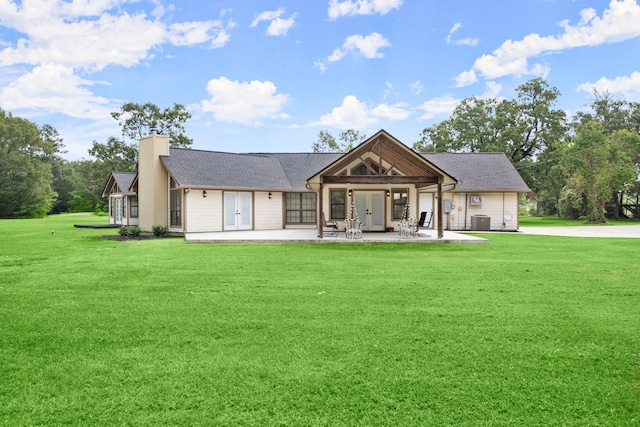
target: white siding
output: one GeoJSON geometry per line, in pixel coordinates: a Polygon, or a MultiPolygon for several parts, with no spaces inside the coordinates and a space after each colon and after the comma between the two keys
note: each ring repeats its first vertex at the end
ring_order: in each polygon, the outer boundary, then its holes
{"type": "Polygon", "coordinates": [[[444,215],[445,229],[456,230],[471,230],[471,217],[475,215],[485,215],[490,217],[490,229],[496,231],[516,231],[518,227],[518,193],[475,193],[447,193],[443,194],[443,200],[452,199],[452,211],[449,216],[447,225],[447,214],[444,215]],[[471,205],[470,201],[467,203],[466,197],[473,195],[483,196],[483,200],[481,205],[471,205]]]}
{"type": "Polygon", "coordinates": [[[271,192],[271,199],[268,192],[256,192],[254,195],[254,228],[258,230],[283,229],[283,193],[277,192],[271,192]]]}
{"type": "Polygon", "coordinates": [[[222,231],[223,227],[223,222],[222,215],[223,211],[222,192],[214,190],[206,190],[208,196],[203,198],[203,190],[197,189],[192,189],[185,194],[183,210],[183,217],[187,232],[199,232],[222,231]]]}

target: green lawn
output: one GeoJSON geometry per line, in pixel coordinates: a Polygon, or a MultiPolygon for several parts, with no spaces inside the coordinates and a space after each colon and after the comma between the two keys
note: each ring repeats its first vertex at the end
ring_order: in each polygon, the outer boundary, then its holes
{"type": "Polygon", "coordinates": [[[489,245],[288,243],[278,244],[185,244],[181,238],[118,242],[99,238],[117,231],[75,229],[72,224],[106,222],[104,216],[60,216],[37,220],[0,220],[0,426],[108,425],[375,426],[631,426],[640,424],[640,241],[633,239],[588,239],[488,233],[489,245]]]}

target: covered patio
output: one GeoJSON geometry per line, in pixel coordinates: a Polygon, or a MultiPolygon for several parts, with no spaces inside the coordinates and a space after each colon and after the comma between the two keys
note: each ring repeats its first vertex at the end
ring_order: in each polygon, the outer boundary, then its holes
{"type": "Polygon", "coordinates": [[[486,244],[488,240],[476,236],[444,230],[442,239],[437,238],[438,230],[428,229],[421,229],[415,237],[402,237],[399,232],[362,232],[362,238],[348,239],[344,232],[340,232],[335,236],[331,236],[325,231],[323,238],[318,237],[317,229],[277,229],[275,230],[259,230],[191,233],[185,233],[185,242],[190,243],[220,243],[243,242],[282,242],[345,243],[422,243],[426,244],[443,243],[474,244],[486,244]]]}

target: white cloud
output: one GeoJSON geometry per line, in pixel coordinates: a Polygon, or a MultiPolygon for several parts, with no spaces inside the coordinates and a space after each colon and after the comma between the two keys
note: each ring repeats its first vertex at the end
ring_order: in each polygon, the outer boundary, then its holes
{"type": "Polygon", "coordinates": [[[393,91],[393,87],[392,83],[388,82],[385,83],[386,88],[383,92],[383,99],[386,99],[393,91]]]}
{"type": "Polygon", "coordinates": [[[413,93],[417,95],[419,95],[423,90],[423,84],[418,80],[409,86],[413,93]]]}
{"type": "Polygon", "coordinates": [[[9,26],[26,34],[28,38],[22,38],[13,46],[0,50],[0,65],[5,66],[19,64],[37,65],[47,63],[54,63],[72,67],[93,70],[100,70],[111,64],[129,67],[137,64],[150,56],[150,50],[163,42],[166,34],[163,24],[147,20],[143,14],[114,16],[106,13],[95,19],[81,19],[70,21],[58,15],[42,18],[46,20],[44,24],[36,19],[30,23],[23,22],[36,14],[20,12],[9,26]]]}
{"type": "Polygon", "coordinates": [[[196,21],[194,22],[183,22],[170,25],[168,29],[168,37],[170,42],[176,46],[189,46],[201,44],[209,42],[212,47],[222,47],[230,38],[227,32],[224,30],[223,25],[220,21],[196,21]]]}
{"type": "Polygon", "coordinates": [[[361,101],[355,96],[349,95],[343,99],[342,105],[333,108],[331,112],[322,116],[318,122],[312,123],[312,126],[324,126],[342,129],[363,129],[376,123],[379,118],[394,120],[403,120],[410,116],[411,112],[406,108],[407,104],[403,103],[399,103],[391,105],[384,104],[380,104],[372,108],[365,102],[361,101]]]}
{"type": "MultiPolygon", "coordinates": [[[[207,45],[211,47],[221,47],[229,41],[229,35],[221,21],[201,21],[169,23],[161,20],[167,11],[173,10],[173,6],[163,7],[159,0],[151,0],[152,5],[151,18],[144,12],[124,12],[121,6],[138,3],[134,0],[23,0],[19,2],[8,0],[0,0],[0,25],[21,35],[15,42],[0,44],[0,67],[7,69],[22,69],[21,74],[12,80],[3,82],[1,93],[5,108],[22,109],[32,108],[36,111],[56,112],[73,117],[88,118],[109,117],[109,111],[113,111],[112,102],[96,96],[89,88],[97,82],[85,79],[91,73],[100,71],[110,66],[132,67],[151,59],[163,44],[171,43],[177,46],[207,45]]],[[[226,25],[227,29],[236,25],[230,20],[226,25]]]]}
{"type": "Polygon", "coordinates": [[[255,27],[262,21],[270,21],[266,31],[266,34],[270,36],[283,36],[287,34],[289,30],[295,25],[295,17],[298,15],[294,13],[291,17],[285,19],[280,17],[285,13],[284,9],[280,8],[275,11],[266,11],[257,15],[252,22],[251,27],[255,27]]]}
{"type": "Polygon", "coordinates": [[[372,109],[371,110],[372,115],[378,117],[384,118],[392,120],[403,120],[409,117],[411,113],[407,108],[409,104],[403,103],[396,103],[391,105],[384,104],[380,104],[372,109]]]}
{"type": "Polygon", "coordinates": [[[595,89],[600,93],[608,93],[612,94],[616,93],[621,94],[628,98],[639,99],[640,97],[640,72],[635,71],[628,76],[620,76],[613,79],[608,79],[604,77],[595,82],[590,82],[584,83],[578,86],[578,90],[590,93],[595,89]]]}
{"type": "Polygon", "coordinates": [[[475,38],[465,38],[463,39],[456,40],[455,39],[454,44],[458,45],[475,46],[479,43],[479,39],[475,38]]]}
{"type": "Polygon", "coordinates": [[[328,58],[328,62],[335,62],[341,60],[350,52],[357,50],[366,58],[371,59],[384,57],[384,54],[378,51],[382,48],[392,46],[388,39],[376,32],[364,37],[358,34],[347,37],[341,48],[337,48],[328,58]]]}
{"type": "Polygon", "coordinates": [[[281,112],[283,108],[289,99],[288,95],[277,93],[277,87],[270,81],[258,81],[244,82],[232,81],[225,77],[209,80],[206,91],[211,95],[211,99],[202,101],[201,105],[204,112],[212,112],[217,120],[257,125],[264,119],[288,118],[286,114],[281,112]]]}
{"type": "Polygon", "coordinates": [[[479,39],[473,38],[457,39],[453,39],[453,35],[462,27],[462,23],[456,23],[451,29],[448,34],[446,40],[447,44],[464,45],[471,46],[475,46],[479,43],[479,39]]]}
{"type": "Polygon", "coordinates": [[[343,129],[362,129],[376,122],[376,118],[371,113],[367,104],[358,100],[355,96],[350,95],[345,97],[341,106],[333,108],[331,113],[321,116],[320,120],[316,125],[328,126],[343,129]]]}
{"type": "Polygon", "coordinates": [[[533,33],[528,35],[519,41],[507,40],[497,49],[490,54],[483,55],[475,61],[473,69],[458,76],[457,80],[459,86],[468,85],[476,81],[465,77],[465,73],[477,72],[487,79],[493,79],[508,75],[518,76],[531,75],[539,76],[548,74],[549,69],[548,65],[536,63],[530,66],[527,60],[541,55],[579,47],[598,46],[607,43],[615,43],[640,36],[640,7],[635,0],[612,0],[600,18],[594,9],[585,9],[580,12],[581,18],[578,24],[572,27],[566,19],[558,24],[565,31],[557,36],[543,36],[533,33]]]}
{"type": "Polygon", "coordinates": [[[485,87],[485,93],[480,97],[486,99],[497,98],[500,93],[502,90],[502,86],[499,84],[493,81],[487,81],[485,87]]]}
{"type": "Polygon", "coordinates": [[[462,26],[462,24],[460,23],[455,23],[453,27],[450,30],[448,34],[446,39],[447,43],[451,43],[453,34],[459,30],[462,26]]]}
{"type": "Polygon", "coordinates": [[[342,1],[336,0],[330,0],[328,12],[330,19],[336,19],[342,16],[355,15],[371,15],[376,14],[385,15],[394,9],[398,9],[402,4],[404,0],[346,0],[342,1]]]}
{"type": "Polygon", "coordinates": [[[474,70],[471,70],[460,73],[455,79],[456,81],[456,86],[459,87],[467,86],[474,83],[478,81],[476,74],[474,70]]]}
{"type": "Polygon", "coordinates": [[[251,27],[255,27],[262,21],[271,21],[279,17],[283,14],[284,14],[284,9],[280,8],[278,10],[274,11],[266,11],[262,12],[255,17],[251,24],[251,27]]]}
{"type": "Polygon", "coordinates": [[[318,59],[319,60],[314,61],[314,67],[320,69],[321,73],[324,73],[326,71],[327,67],[327,66],[322,60],[318,59]]]}
{"type": "Polygon", "coordinates": [[[115,110],[116,101],[95,96],[95,95],[85,87],[101,83],[82,79],[73,73],[73,69],[60,65],[45,65],[36,67],[29,73],[21,76],[0,91],[0,105],[9,110],[31,109],[47,113],[62,113],[72,117],[99,120],[108,117],[110,112],[115,110]]]}
{"type": "MultiPolygon", "coordinates": [[[[198,21],[167,24],[157,19],[151,21],[144,12],[131,14],[119,11],[116,6],[128,3],[128,0],[76,0],[71,3],[59,0],[24,0],[19,6],[7,0],[0,2],[0,24],[25,35],[13,45],[0,50],[0,67],[18,64],[59,64],[78,69],[98,71],[110,65],[130,67],[153,57],[153,50],[168,42],[178,46],[188,46],[208,43],[213,47],[220,47],[230,39],[221,21],[198,21]],[[112,9],[118,14],[111,14],[112,9]]],[[[160,14],[165,12],[156,8],[153,13],[160,14]]],[[[235,25],[230,21],[229,27],[235,25]]]]}
{"type": "Polygon", "coordinates": [[[422,104],[417,108],[424,111],[423,115],[419,117],[419,120],[423,120],[430,119],[443,115],[450,115],[457,106],[459,104],[460,100],[450,95],[448,95],[441,97],[432,99],[422,104]]]}
{"type": "Polygon", "coordinates": [[[266,34],[272,36],[282,36],[287,34],[290,28],[292,28],[295,24],[295,20],[296,14],[294,14],[289,18],[285,19],[279,18],[272,20],[267,29],[266,34]]]}

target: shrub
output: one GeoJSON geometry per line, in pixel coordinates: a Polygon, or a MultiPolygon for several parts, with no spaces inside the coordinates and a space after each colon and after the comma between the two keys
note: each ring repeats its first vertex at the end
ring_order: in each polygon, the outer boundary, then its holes
{"type": "Polygon", "coordinates": [[[153,225],[152,228],[153,235],[156,237],[167,237],[168,233],[168,228],[164,226],[160,225],[153,225]]]}
{"type": "Polygon", "coordinates": [[[131,236],[135,237],[140,235],[141,231],[140,227],[136,226],[122,226],[119,230],[119,234],[122,236],[131,236]]]}

